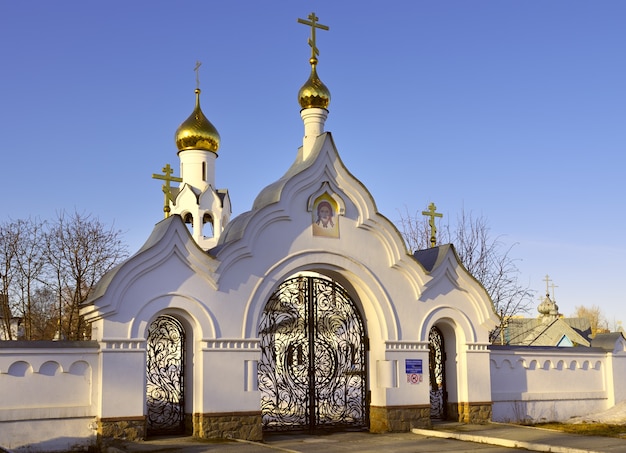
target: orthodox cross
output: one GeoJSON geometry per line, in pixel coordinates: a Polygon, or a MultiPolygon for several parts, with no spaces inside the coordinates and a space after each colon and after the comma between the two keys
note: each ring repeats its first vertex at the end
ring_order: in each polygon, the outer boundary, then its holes
{"type": "Polygon", "coordinates": [[[554,288],[559,287],[553,283],[550,286],[552,290],[552,301],[554,302],[556,301],[555,297],[554,288]]]}
{"type": "Polygon", "coordinates": [[[440,218],[444,216],[440,213],[436,213],[436,208],[435,203],[431,202],[428,207],[429,211],[422,211],[422,215],[430,217],[429,221],[429,225],[431,230],[431,234],[430,238],[431,248],[436,246],[436,233],[437,231],[435,223],[435,219],[436,217],[440,218]]]}
{"type": "Polygon", "coordinates": [[[546,295],[549,296],[549,292],[550,282],[552,281],[549,277],[549,275],[546,275],[544,279],[542,280],[546,282],[546,295]]]}
{"type": "Polygon", "coordinates": [[[196,64],[195,68],[194,66],[194,70],[196,73],[196,88],[200,89],[199,88],[199,69],[202,63],[199,61],[197,61],[196,64]]]}
{"type": "Polygon", "coordinates": [[[323,30],[329,30],[329,27],[318,23],[317,24],[318,18],[313,11],[308,17],[309,20],[302,19],[298,18],[297,22],[311,27],[311,36],[308,40],[308,44],[312,47],[312,53],[311,58],[316,58],[317,55],[319,55],[319,51],[316,45],[316,28],[323,30]]]}
{"type": "Polygon", "coordinates": [[[172,176],[173,170],[170,165],[171,164],[166,164],[162,170],[164,174],[163,175],[157,174],[152,174],[152,178],[155,179],[164,180],[165,182],[162,187],[162,190],[164,194],[164,206],[163,210],[165,214],[165,218],[169,218],[170,208],[169,203],[173,201],[171,191],[170,182],[183,182],[182,178],[172,176]]]}

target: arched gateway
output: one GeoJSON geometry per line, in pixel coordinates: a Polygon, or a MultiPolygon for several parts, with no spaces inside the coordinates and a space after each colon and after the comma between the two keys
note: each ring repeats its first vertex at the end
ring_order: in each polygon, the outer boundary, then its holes
{"type": "Polygon", "coordinates": [[[359,428],[367,426],[366,381],[366,342],[364,325],[358,309],[345,289],[333,280],[317,276],[299,276],[284,281],[271,296],[264,309],[259,329],[260,345],[262,353],[258,368],[259,389],[262,396],[261,403],[263,426],[266,431],[289,430],[315,430],[331,428],[359,428]]]}
{"type": "MultiPolygon", "coordinates": [[[[158,223],[141,250],[104,277],[82,312],[101,348],[101,395],[98,402],[98,430],[104,435],[143,436],[154,429],[161,413],[183,416],[185,430],[200,438],[226,437],[259,440],[267,430],[366,428],[373,432],[405,431],[432,423],[430,361],[446,372],[445,401],[438,400],[447,418],[470,422],[489,420],[491,413],[488,335],[498,321],[485,289],[463,268],[452,245],[444,245],[410,253],[398,229],[378,210],[371,194],[343,163],[331,134],[323,129],[329,113],[330,92],[318,77],[318,53],[309,59],[311,74],[297,95],[305,132],[301,146],[284,175],[261,190],[249,210],[230,219],[230,198],[226,189],[217,189],[215,174],[220,136],[199,108],[200,92],[197,88],[195,110],[176,132],[180,177],[167,164],[157,178],[164,181],[166,219],[158,223]],[[185,395],[174,392],[146,401],[146,354],[156,353],[162,342],[145,341],[152,322],[165,313],[183,321],[187,361],[165,369],[183,371],[185,395]],[[429,357],[429,333],[434,325],[443,333],[448,360],[429,357]],[[212,238],[201,231],[205,220],[213,222],[212,238]],[[173,403],[160,412],[160,402],[173,403]],[[185,219],[192,222],[191,232],[185,227],[185,219]],[[106,398],[116,391],[119,397],[106,398]]],[[[355,149],[373,160],[394,152],[355,149]]],[[[314,14],[302,23],[319,25],[314,14]]],[[[262,142],[252,140],[251,144],[259,152],[262,142]]],[[[245,166],[244,153],[238,159],[245,166]]]]}

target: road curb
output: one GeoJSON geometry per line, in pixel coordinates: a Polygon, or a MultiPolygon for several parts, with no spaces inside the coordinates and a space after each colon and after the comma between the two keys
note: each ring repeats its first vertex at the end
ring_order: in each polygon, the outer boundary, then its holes
{"type": "Polygon", "coordinates": [[[533,451],[556,453],[602,453],[602,452],[590,450],[543,444],[518,440],[505,439],[492,437],[453,432],[414,428],[411,431],[416,434],[424,436],[459,440],[493,445],[512,448],[522,448],[533,451]]]}

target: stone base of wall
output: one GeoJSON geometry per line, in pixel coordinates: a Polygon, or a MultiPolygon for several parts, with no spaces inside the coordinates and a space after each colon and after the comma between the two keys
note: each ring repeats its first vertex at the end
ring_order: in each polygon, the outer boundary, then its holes
{"type": "Polygon", "coordinates": [[[194,422],[194,418],[193,414],[189,413],[185,413],[184,416],[184,434],[188,436],[193,436],[194,422]]]}
{"type": "Polygon", "coordinates": [[[412,406],[388,406],[384,407],[374,406],[370,406],[370,432],[374,433],[395,432],[407,432],[414,428],[427,428],[431,426],[430,415],[430,405],[414,405],[412,406]]]}
{"type": "Polygon", "coordinates": [[[457,421],[463,423],[486,423],[492,420],[492,402],[460,402],[456,403],[448,403],[448,419],[457,421]]]}
{"type": "Polygon", "coordinates": [[[131,441],[142,440],[146,438],[146,419],[143,415],[136,417],[108,418],[102,418],[97,420],[97,431],[98,439],[122,439],[131,441]]]}
{"type": "Polygon", "coordinates": [[[260,410],[257,412],[240,412],[218,413],[197,413],[193,415],[193,436],[200,438],[232,438],[256,441],[262,440],[263,436],[262,429],[262,418],[260,410]]]}

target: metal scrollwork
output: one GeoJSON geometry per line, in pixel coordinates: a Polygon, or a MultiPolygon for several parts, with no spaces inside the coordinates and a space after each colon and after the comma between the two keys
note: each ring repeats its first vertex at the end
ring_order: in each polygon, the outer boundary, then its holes
{"type": "Polygon", "coordinates": [[[335,428],[340,427],[362,427],[367,425],[366,396],[366,366],[364,325],[356,307],[344,288],[333,281],[317,277],[297,277],[283,282],[267,302],[260,324],[260,336],[262,355],[258,370],[263,426],[267,431],[335,428]]]}
{"type": "Polygon", "coordinates": [[[184,431],[184,330],[182,325],[176,318],[169,316],[159,316],[150,326],[148,334],[147,347],[147,425],[149,434],[179,433],[184,431]]]}
{"type": "Polygon", "coordinates": [[[429,334],[429,366],[431,419],[438,420],[445,420],[446,416],[446,407],[447,403],[446,399],[445,378],[445,355],[443,335],[437,327],[432,327],[429,334]]]}

